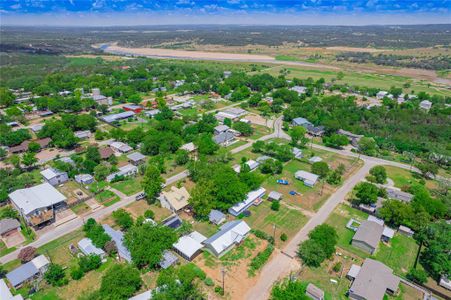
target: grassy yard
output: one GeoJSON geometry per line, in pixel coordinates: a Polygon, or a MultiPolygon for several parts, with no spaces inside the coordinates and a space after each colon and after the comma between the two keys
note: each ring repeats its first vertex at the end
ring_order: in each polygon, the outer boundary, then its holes
{"type": "Polygon", "coordinates": [[[352,239],[355,233],[351,230],[346,228],[347,222],[352,218],[361,221],[366,220],[368,215],[358,210],[345,205],[340,205],[329,217],[326,223],[332,226],[336,229],[339,238],[337,246],[345,250],[362,258],[371,257],[382,262],[394,270],[395,273],[402,276],[406,274],[413,265],[416,255],[418,247],[414,239],[399,234],[395,234],[394,238],[387,245],[381,242],[380,241],[378,249],[373,256],[351,245],[352,239]]]}
{"type": "Polygon", "coordinates": [[[272,131],[271,129],[265,126],[257,125],[252,125],[254,132],[249,138],[253,140],[256,140],[262,137],[263,136],[270,134],[272,131]]]}
{"type": "Polygon", "coordinates": [[[247,142],[248,141],[240,140],[226,147],[229,150],[231,150],[243,145],[245,145],[247,142]]]}
{"type": "Polygon", "coordinates": [[[276,245],[280,247],[291,239],[307,221],[307,218],[298,210],[288,208],[282,205],[280,207],[280,211],[273,211],[270,207],[272,202],[268,201],[265,201],[258,206],[252,206],[250,210],[251,212],[251,216],[242,219],[247,222],[251,228],[253,228],[261,230],[272,236],[274,233],[273,225],[276,225],[276,245]],[[288,241],[284,242],[280,241],[280,236],[283,232],[288,235],[288,241]]]}
{"type": "Polygon", "coordinates": [[[76,245],[78,241],[84,237],[84,233],[81,228],[67,234],[62,237],[48,243],[38,248],[37,252],[40,254],[43,254],[49,257],[53,263],[61,264],[67,266],[69,266],[75,263],[74,258],[71,254],[69,250],[69,245],[72,244],[76,245]]]}
{"type": "Polygon", "coordinates": [[[72,211],[78,215],[81,215],[90,211],[90,209],[88,205],[84,202],[80,202],[82,203],[77,204],[72,207],[71,208],[72,211]]]}
{"type": "MultiPolygon", "coordinates": [[[[412,172],[408,170],[391,166],[384,166],[387,173],[387,177],[393,180],[395,187],[401,188],[404,186],[409,186],[413,184],[419,184],[421,178],[419,174],[412,172]]],[[[430,189],[437,188],[437,182],[432,180],[426,180],[426,186],[430,189]]]]}
{"type": "Polygon", "coordinates": [[[210,237],[216,233],[219,229],[219,227],[211,223],[207,222],[195,222],[193,225],[193,230],[197,231],[206,237],[210,237]]]}
{"type": "Polygon", "coordinates": [[[16,250],[16,247],[7,248],[4,242],[0,240],[0,257],[12,252],[16,250]]]}
{"type": "Polygon", "coordinates": [[[191,108],[187,109],[183,109],[177,112],[182,116],[191,117],[196,117],[199,113],[199,111],[195,108],[191,108]]]}
{"type": "Polygon", "coordinates": [[[110,206],[115,203],[119,201],[121,199],[116,194],[109,190],[104,190],[95,196],[95,199],[101,204],[105,206],[110,206]]]}
{"type": "Polygon", "coordinates": [[[141,181],[139,177],[133,177],[135,178],[130,178],[123,181],[116,182],[111,184],[111,187],[120,191],[128,196],[135,194],[143,190],[142,189],[140,182],[141,181]]]}
{"type": "Polygon", "coordinates": [[[128,211],[136,218],[142,215],[143,215],[146,210],[151,210],[155,213],[154,220],[158,222],[159,222],[165,219],[171,215],[171,212],[167,209],[161,207],[154,204],[149,205],[145,200],[139,200],[141,201],[136,201],[128,205],[124,208],[128,211]]]}

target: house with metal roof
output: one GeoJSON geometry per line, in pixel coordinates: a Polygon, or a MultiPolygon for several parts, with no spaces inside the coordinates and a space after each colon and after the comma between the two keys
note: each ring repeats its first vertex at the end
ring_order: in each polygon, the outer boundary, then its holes
{"type": "Polygon", "coordinates": [[[160,260],[159,265],[162,269],[166,269],[173,265],[177,263],[178,259],[178,257],[171,252],[167,250],[166,249],[163,253],[163,257],[161,261],[160,260]]]}
{"type": "Polygon", "coordinates": [[[185,187],[178,188],[174,186],[172,186],[170,190],[171,191],[164,191],[161,193],[160,200],[161,206],[170,210],[175,213],[179,211],[188,205],[188,199],[191,197],[185,187]]]}
{"type": "Polygon", "coordinates": [[[103,259],[106,255],[106,253],[101,249],[97,247],[93,244],[91,239],[87,238],[84,238],[78,242],[78,247],[82,253],[88,256],[89,255],[97,255],[101,257],[103,259]]]}
{"type": "Polygon", "coordinates": [[[122,259],[126,260],[127,262],[131,262],[131,255],[129,251],[126,247],[123,242],[123,238],[124,234],[120,231],[115,230],[108,225],[106,224],[102,224],[102,226],[105,231],[105,233],[109,235],[114,242],[115,242],[119,257],[122,259]]]}
{"type": "Polygon", "coordinates": [[[292,91],[294,91],[300,95],[304,94],[306,92],[307,88],[303,86],[294,86],[289,89],[292,91]]]}
{"type": "Polygon", "coordinates": [[[293,154],[295,158],[302,158],[303,156],[302,150],[298,148],[294,147],[292,149],[292,154],[293,154]]]}
{"type": "Polygon", "coordinates": [[[218,210],[214,210],[214,209],[210,211],[209,216],[209,221],[214,224],[219,225],[224,222],[226,221],[226,215],[220,211],[218,210]]]}
{"type": "Polygon", "coordinates": [[[309,163],[313,164],[313,163],[317,162],[321,162],[323,159],[321,157],[317,156],[314,156],[309,159],[309,163]]]}
{"type": "Polygon", "coordinates": [[[128,161],[132,164],[136,166],[141,164],[145,162],[146,158],[147,157],[139,152],[135,152],[128,155],[127,154],[128,161]]]}
{"type": "Polygon", "coordinates": [[[135,116],[135,113],[132,111],[127,111],[119,113],[110,115],[109,115],[102,117],[102,121],[103,120],[108,123],[112,123],[116,121],[127,119],[135,116]]]}
{"type": "Polygon", "coordinates": [[[304,185],[311,187],[312,187],[315,185],[319,178],[319,176],[315,174],[302,170],[300,170],[295,173],[295,178],[304,182],[304,185]]]}
{"type": "Polygon", "coordinates": [[[241,220],[236,220],[229,222],[222,225],[220,231],[215,234],[203,242],[207,250],[219,257],[223,255],[233,248],[236,245],[240,244],[247,236],[251,230],[245,221],[241,220]]]}
{"type": "Polygon", "coordinates": [[[224,132],[228,131],[230,128],[229,126],[225,125],[216,125],[218,126],[214,127],[214,134],[217,135],[224,132]]]}
{"type": "Polygon", "coordinates": [[[89,130],[86,130],[82,131],[78,131],[74,132],[74,134],[77,138],[82,139],[87,139],[91,137],[91,132],[89,130]]]}
{"type": "Polygon", "coordinates": [[[311,283],[309,283],[306,288],[306,296],[314,300],[324,300],[325,295],[324,291],[315,285],[311,283]]]}
{"type": "Polygon", "coordinates": [[[151,110],[148,110],[144,111],[144,115],[145,115],[150,118],[153,118],[154,117],[161,112],[159,109],[155,109],[151,110]]]}
{"type": "Polygon", "coordinates": [[[308,125],[313,125],[312,123],[305,118],[299,117],[298,118],[294,118],[292,121],[292,125],[295,126],[301,126],[306,127],[308,125]]]}
{"type": "Polygon", "coordinates": [[[9,194],[9,198],[13,206],[24,218],[30,225],[35,226],[50,222],[54,220],[55,210],[56,210],[65,206],[66,197],[51,185],[47,181],[45,183],[28,188],[23,189],[19,189],[9,194]]]}
{"type": "Polygon", "coordinates": [[[400,281],[400,278],[394,275],[392,269],[391,269],[382,263],[372,259],[367,258],[356,273],[349,291],[349,298],[353,300],[359,300],[363,299],[370,300],[380,300],[384,299],[385,294],[395,295],[397,293],[400,281]]]}
{"type": "Polygon", "coordinates": [[[387,196],[389,199],[393,199],[398,200],[404,202],[411,202],[414,197],[414,195],[394,188],[386,188],[387,196]]]}
{"type": "Polygon", "coordinates": [[[186,150],[184,151],[192,152],[196,150],[197,150],[197,148],[193,142],[191,142],[186,144],[185,144],[180,147],[181,150],[186,150]]]}
{"type": "Polygon", "coordinates": [[[249,192],[245,200],[238,203],[228,209],[229,213],[234,216],[238,216],[245,211],[251,206],[255,204],[256,204],[256,202],[260,203],[261,202],[261,198],[265,195],[266,190],[262,187],[254,191],[249,192]]]}
{"type": "Polygon", "coordinates": [[[20,294],[13,296],[6,283],[4,279],[0,279],[0,299],[3,300],[23,300],[23,298],[21,294],[20,294]]]}
{"type": "Polygon", "coordinates": [[[90,183],[94,182],[94,177],[92,175],[88,174],[77,174],[79,175],[75,175],[74,180],[75,178],[75,181],[81,184],[87,185],[88,184],[92,184],[90,183]]]}
{"type": "Polygon", "coordinates": [[[273,201],[280,201],[282,197],[282,194],[276,191],[271,191],[268,196],[268,200],[273,201]]]}
{"type": "Polygon", "coordinates": [[[115,152],[118,153],[127,153],[133,150],[133,148],[126,144],[122,142],[116,141],[110,144],[111,149],[115,152]]]}
{"type": "Polygon", "coordinates": [[[54,186],[57,185],[61,184],[68,181],[69,180],[67,172],[61,171],[54,168],[48,168],[44,170],[39,173],[44,177],[44,180],[54,186]]]}
{"type": "Polygon", "coordinates": [[[119,177],[130,177],[135,175],[138,173],[138,169],[136,166],[129,164],[119,168],[119,171],[111,174],[106,177],[106,181],[111,182],[114,178],[119,177]]]}
{"type": "Polygon", "coordinates": [[[173,245],[174,251],[180,255],[186,260],[190,261],[196,257],[201,251],[204,247],[203,242],[208,239],[198,232],[195,231],[187,235],[180,237],[178,241],[173,245]]]}
{"type": "Polygon", "coordinates": [[[14,288],[20,287],[24,283],[30,281],[35,278],[41,276],[46,272],[48,267],[50,263],[48,259],[43,255],[39,255],[41,256],[36,257],[30,261],[18,267],[12,271],[6,274],[6,277],[11,284],[14,288]]]}
{"type": "Polygon", "coordinates": [[[231,131],[229,130],[216,135],[213,138],[214,142],[219,145],[224,146],[228,146],[234,142],[235,142],[235,134],[231,131]]]}

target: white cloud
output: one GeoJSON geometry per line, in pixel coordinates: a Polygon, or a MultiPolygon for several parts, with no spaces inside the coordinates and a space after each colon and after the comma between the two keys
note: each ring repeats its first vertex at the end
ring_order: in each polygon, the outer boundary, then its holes
{"type": "Polygon", "coordinates": [[[18,4],[11,5],[10,8],[14,10],[18,10],[18,9],[22,8],[22,7],[20,3],[16,3],[18,4]]]}
{"type": "Polygon", "coordinates": [[[230,4],[239,4],[240,2],[240,0],[227,0],[227,3],[230,4]]]}
{"type": "Polygon", "coordinates": [[[92,5],[93,10],[94,9],[98,9],[103,8],[105,4],[105,0],[95,0],[92,5]]]}

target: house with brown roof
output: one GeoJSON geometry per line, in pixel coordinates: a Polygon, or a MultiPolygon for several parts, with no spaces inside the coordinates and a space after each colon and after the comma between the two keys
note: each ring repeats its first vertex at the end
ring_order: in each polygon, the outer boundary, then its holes
{"type": "Polygon", "coordinates": [[[20,144],[16,146],[10,147],[9,150],[12,153],[19,153],[24,152],[28,150],[28,147],[31,142],[35,142],[39,144],[41,149],[47,148],[50,143],[52,140],[52,139],[48,137],[46,138],[30,141],[25,141],[20,144]]]}
{"type": "Polygon", "coordinates": [[[182,209],[188,205],[188,200],[190,196],[188,192],[185,187],[178,188],[174,186],[172,186],[170,191],[164,191],[160,197],[160,202],[162,206],[170,210],[175,213],[176,212],[182,209]]]}

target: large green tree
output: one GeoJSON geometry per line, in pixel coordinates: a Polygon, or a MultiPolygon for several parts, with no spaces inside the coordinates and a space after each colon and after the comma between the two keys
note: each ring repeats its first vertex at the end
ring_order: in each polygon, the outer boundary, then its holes
{"type": "Polygon", "coordinates": [[[129,298],[135,294],[140,288],[142,284],[142,280],[139,271],[135,268],[126,264],[114,264],[111,268],[107,269],[101,280],[101,285],[97,295],[96,299],[111,300],[124,300],[129,298]]]}
{"type": "Polygon", "coordinates": [[[165,180],[161,177],[160,170],[153,164],[149,164],[146,169],[146,171],[143,178],[141,182],[141,186],[142,186],[146,195],[146,198],[148,202],[153,203],[158,195],[160,194],[164,181],[165,180]]]}

